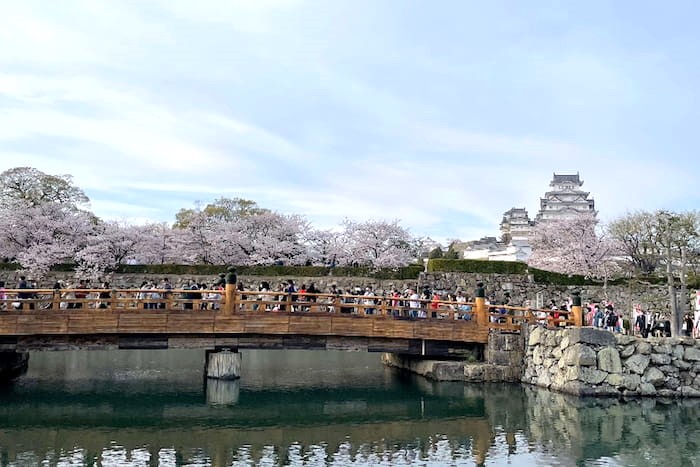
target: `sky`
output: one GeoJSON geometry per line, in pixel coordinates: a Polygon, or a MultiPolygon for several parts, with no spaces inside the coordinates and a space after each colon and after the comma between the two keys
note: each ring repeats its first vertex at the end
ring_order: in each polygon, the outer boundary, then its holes
{"type": "Polygon", "coordinates": [[[249,199],[272,211],[303,215],[317,228],[334,228],[344,219],[398,221],[415,236],[468,240],[496,234],[503,213],[512,207],[526,207],[533,218],[554,173],[579,173],[604,223],[635,210],[688,210],[700,207],[696,170],[700,88],[698,3],[690,1],[523,1],[247,0],[63,0],[0,0],[0,171],[26,165],[50,174],[69,174],[91,199],[90,209],[99,217],[135,223],[173,221],[176,211],[223,197],[249,199]]]}

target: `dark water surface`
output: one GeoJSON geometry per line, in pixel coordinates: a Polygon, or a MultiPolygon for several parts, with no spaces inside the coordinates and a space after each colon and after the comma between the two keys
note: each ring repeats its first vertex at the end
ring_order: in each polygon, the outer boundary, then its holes
{"type": "Polygon", "coordinates": [[[700,466],[700,401],[654,401],[583,400],[516,385],[465,385],[461,383],[434,383],[382,367],[377,354],[337,352],[285,351],[244,351],[242,379],[232,382],[203,381],[204,352],[200,351],[121,351],[51,352],[31,354],[29,372],[15,382],[0,387],[0,465],[196,465],[277,466],[461,465],[564,466],[700,466]]]}

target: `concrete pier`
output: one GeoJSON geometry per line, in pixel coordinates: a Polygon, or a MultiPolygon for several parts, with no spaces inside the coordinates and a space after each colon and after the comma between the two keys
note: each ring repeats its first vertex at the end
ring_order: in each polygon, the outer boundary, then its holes
{"type": "Polygon", "coordinates": [[[226,350],[208,351],[206,354],[206,374],[207,378],[211,378],[225,380],[233,380],[240,377],[241,365],[241,354],[236,351],[226,350]]]}
{"type": "Polygon", "coordinates": [[[238,403],[240,395],[240,380],[225,380],[221,379],[207,378],[206,383],[206,398],[207,404],[214,406],[223,405],[234,405],[238,403]]]}

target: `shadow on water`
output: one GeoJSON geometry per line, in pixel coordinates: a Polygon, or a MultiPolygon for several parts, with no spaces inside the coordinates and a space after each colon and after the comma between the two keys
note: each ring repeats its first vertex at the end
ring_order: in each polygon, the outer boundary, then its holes
{"type": "Polygon", "coordinates": [[[46,461],[51,464],[61,459],[77,464],[140,462],[172,465],[192,462],[215,465],[231,463],[285,465],[373,465],[381,463],[423,464],[427,462],[478,465],[488,461],[516,465],[700,465],[700,401],[631,401],[580,399],[516,385],[465,385],[461,383],[437,383],[382,367],[376,354],[258,351],[245,353],[241,380],[202,383],[203,352],[122,351],[118,352],[70,352],[34,355],[28,373],[13,384],[0,387],[0,464],[34,465],[46,461]]]}

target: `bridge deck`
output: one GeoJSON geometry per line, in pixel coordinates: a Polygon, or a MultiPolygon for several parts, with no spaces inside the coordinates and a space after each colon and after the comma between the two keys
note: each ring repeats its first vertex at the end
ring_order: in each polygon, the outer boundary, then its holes
{"type": "Polygon", "coordinates": [[[334,339],[333,348],[342,345],[337,342],[344,339],[349,347],[404,350],[426,352],[426,341],[435,354],[450,355],[473,344],[486,344],[491,329],[519,332],[521,324],[543,320],[552,325],[571,324],[568,318],[535,317],[536,310],[498,305],[458,302],[439,300],[413,300],[395,297],[377,297],[319,294],[286,294],[278,292],[237,291],[227,286],[227,290],[160,290],[81,290],[21,289],[5,290],[0,298],[0,350],[24,348],[68,348],[72,346],[98,348],[108,345],[165,348],[175,345],[207,347],[228,345],[237,347],[245,338],[248,345],[290,346],[296,348],[330,346],[328,339],[334,339]]]}
{"type": "Polygon", "coordinates": [[[438,320],[394,318],[390,316],[364,316],[309,312],[253,312],[247,311],[228,314],[213,310],[84,310],[29,310],[0,313],[0,336],[98,335],[115,334],[121,335],[138,334],[169,335],[187,334],[192,335],[294,335],[421,339],[483,343],[487,341],[488,330],[472,321],[442,319],[438,320]]]}

